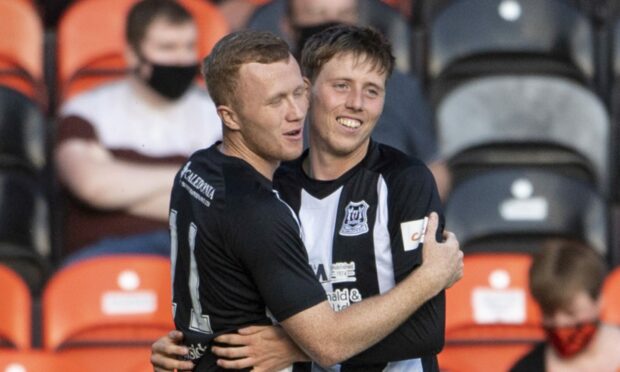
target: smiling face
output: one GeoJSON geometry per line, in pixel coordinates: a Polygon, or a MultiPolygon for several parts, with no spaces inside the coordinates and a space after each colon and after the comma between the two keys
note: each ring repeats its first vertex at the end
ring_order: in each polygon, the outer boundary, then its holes
{"type": "Polygon", "coordinates": [[[242,65],[239,71],[239,82],[238,101],[233,105],[238,129],[242,136],[244,144],[256,157],[269,162],[277,162],[283,160],[292,160],[300,156],[303,148],[302,134],[304,121],[308,106],[307,86],[301,75],[299,66],[291,55],[288,60],[265,64],[253,62],[242,65]]]}
{"type": "Polygon", "coordinates": [[[383,109],[385,94],[385,85],[387,73],[383,72],[364,55],[358,56],[352,53],[342,53],[336,55],[330,60],[324,64],[314,80],[311,90],[310,127],[310,139],[312,148],[338,158],[348,159],[355,164],[365,156],[371,133],[383,109]]]}

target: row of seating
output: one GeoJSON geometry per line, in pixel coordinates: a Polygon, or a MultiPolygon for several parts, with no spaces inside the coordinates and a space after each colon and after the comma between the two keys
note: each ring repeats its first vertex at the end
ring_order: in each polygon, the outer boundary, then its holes
{"type": "MultiPolygon", "coordinates": [[[[465,79],[483,71],[521,73],[530,72],[560,74],[584,83],[600,92],[606,92],[613,77],[619,75],[620,43],[620,28],[613,12],[604,22],[598,20],[591,8],[578,1],[564,0],[448,0],[442,1],[415,1],[411,30],[404,30],[405,40],[412,40],[411,45],[401,37],[393,41],[399,50],[401,44],[410,51],[412,71],[428,81],[434,81],[433,90],[440,96],[457,81],[465,79]]],[[[101,80],[102,75],[118,73],[124,66],[123,16],[136,0],[80,0],[73,3],[63,14],[58,26],[57,43],[58,67],[56,73],[61,101],[101,80]]],[[[44,99],[40,90],[43,79],[43,32],[39,16],[28,1],[3,1],[0,9],[3,19],[0,33],[14,36],[0,43],[1,68],[18,73],[6,79],[29,95],[44,99]]],[[[200,28],[200,54],[207,54],[214,42],[229,31],[226,21],[215,5],[206,0],[182,0],[195,17],[200,28]]]]}
{"type": "MultiPolygon", "coordinates": [[[[121,255],[95,258],[79,262],[56,273],[45,288],[42,300],[42,349],[49,352],[33,351],[44,360],[52,355],[59,358],[83,358],[83,368],[100,363],[102,358],[87,358],[98,353],[129,354],[128,349],[148,360],[148,346],[173,327],[171,306],[170,269],[168,260],[159,257],[121,255]]],[[[466,256],[464,278],[446,291],[446,348],[440,355],[440,365],[453,367],[455,371],[504,371],[523,352],[543,338],[541,315],[528,290],[528,270],[531,263],[531,255],[510,253],[479,253],[466,256]],[[461,355],[467,355],[469,349],[469,362],[461,360],[461,355]],[[495,350],[489,355],[484,351],[495,350]]],[[[0,266],[0,290],[3,294],[3,305],[0,310],[0,364],[18,354],[5,353],[7,349],[22,350],[32,353],[31,295],[20,277],[7,268],[0,266]]],[[[604,304],[603,321],[620,325],[620,268],[608,275],[603,291],[604,304]]],[[[122,363],[119,367],[137,362],[135,355],[122,363]]]]}
{"type": "MultiPolygon", "coordinates": [[[[124,59],[125,43],[123,31],[126,15],[130,8],[137,0],[81,0],[74,3],[63,15],[58,27],[56,51],[58,68],[55,72],[60,101],[64,101],[70,97],[101,82],[114,78],[125,72],[126,66],[124,59]]],[[[3,38],[0,44],[0,85],[10,86],[43,105],[47,104],[47,93],[44,84],[44,68],[43,64],[44,36],[40,19],[33,7],[26,2],[17,1],[0,1],[0,34],[12,36],[3,38]]],[[[197,21],[199,29],[199,55],[206,55],[217,40],[229,32],[229,26],[215,5],[205,0],[182,0],[183,5],[189,10],[197,21]]]]}

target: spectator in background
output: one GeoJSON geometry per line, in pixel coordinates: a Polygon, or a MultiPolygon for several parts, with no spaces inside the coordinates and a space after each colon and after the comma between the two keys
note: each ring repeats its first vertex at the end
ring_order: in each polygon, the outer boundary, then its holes
{"type": "MultiPolygon", "coordinates": [[[[387,82],[387,93],[383,112],[373,133],[373,139],[399,149],[407,154],[421,159],[428,165],[435,178],[440,195],[444,200],[449,192],[451,183],[450,173],[444,161],[439,156],[432,111],[429,103],[424,95],[420,81],[414,77],[395,70],[387,82]]],[[[286,0],[284,18],[277,29],[270,29],[270,31],[278,31],[291,45],[291,49],[299,53],[305,41],[314,34],[335,24],[357,24],[361,23],[359,9],[363,0],[286,0]]],[[[274,5],[273,12],[278,11],[274,5]]]]}
{"type": "Polygon", "coordinates": [[[169,256],[169,239],[167,229],[168,207],[173,178],[180,166],[194,150],[206,147],[221,138],[221,123],[209,94],[193,84],[198,70],[197,31],[190,14],[173,0],[145,0],[136,4],[129,13],[126,26],[127,60],[131,73],[124,79],[101,86],[74,98],[62,107],[55,156],[60,181],[68,193],[63,248],[65,254],[76,253],[70,260],[106,252],[143,252],[158,253],[169,256]]]}
{"type": "Polygon", "coordinates": [[[530,372],[547,371],[618,371],[620,367],[620,329],[610,325],[602,324],[599,319],[602,305],[601,290],[606,274],[605,264],[601,257],[592,249],[577,242],[559,240],[550,242],[534,259],[529,275],[531,293],[541,308],[546,338],[546,342],[541,343],[515,364],[511,371],[516,372],[526,371],[530,372]]]}

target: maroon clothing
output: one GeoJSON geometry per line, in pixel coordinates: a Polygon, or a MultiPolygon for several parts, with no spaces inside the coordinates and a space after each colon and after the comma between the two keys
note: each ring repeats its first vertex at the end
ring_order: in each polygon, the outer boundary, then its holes
{"type": "MultiPolygon", "coordinates": [[[[130,215],[123,210],[109,210],[105,211],[97,208],[91,207],[74,196],[67,189],[63,188],[64,203],[63,254],[65,256],[79,249],[97,242],[104,238],[125,236],[149,232],[168,228],[167,222],[130,215]]],[[[57,145],[68,139],[84,139],[99,142],[92,125],[82,118],[75,116],[70,116],[61,120],[57,134],[57,145]]],[[[132,150],[114,149],[108,149],[112,154],[119,159],[147,164],[170,164],[180,166],[187,159],[183,156],[176,156],[156,158],[144,156],[132,150]]]]}

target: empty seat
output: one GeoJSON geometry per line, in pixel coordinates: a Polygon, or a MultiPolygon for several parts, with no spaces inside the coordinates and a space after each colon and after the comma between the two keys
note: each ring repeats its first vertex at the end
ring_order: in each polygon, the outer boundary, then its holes
{"type": "Polygon", "coordinates": [[[464,256],[464,277],[446,292],[446,342],[534,342],[543,338],[540,311],[529,292],[528,274],[531,263],[531,255],[523,253],[478,253],[464,256]]]}
{"type": "Polygon", "coordinates": [[[477,344],[476,343],[456,345],[447,344],[438,356],[439,367],[441,372],[470,372],[509,371],[516,361],[517,361],[531,349],[531,344],[507,344],[495,343],[477,344]]]}
{"type": "Polygon", "coordinates": [[[434,97],[440,96],[461,80],[489,73],[527,73],[558,74],[590,83],[594,80],[596,62],[594,46],[594,30],[588,13],[582,9],[576,1],[566,0],[453,0],[435,2],[423,1],[417,6],[423,10],[417,12],[427,36],[419,47],[427,51],[423,73],[433,82],[434,97]]]}
{"type": "Polygon", "coordinates": [[[4,35],[0,40],[0,85],[9,86],[36,100],[40,103],[44,103],[43,74],[43,27],[36,11],[32,5],[24,1],[0,1],[0,35],[4,35]]]}
{"type": "Polygon", "coordinates": [[[47,165],[47,125],[42,113],[39,108],[31,99],[12,89],[0,86],[0,167],[20,167],[32,170],[36,172],[40,171],[47,165]]]}
{"type": "Polygon", "coordinates": [[[0,351],[0,372],[71,372],[78,371],[79,366],[72,365],[68,362],[63,362],[55,355],[46,351],[36,350],[16,350],[4,351],[0,351]]]}
{"type": "Polygon", "coordinates": [[[447,227],[456,233],[466,254],[473,252],[519,251],[532,252],[538,250],[546,239],[553,237],[564,237],[584,241],[606,258],[608,254],[608,211],[603,198],[587,183],[575,178],[550,170],[523,167],[498,169],[475,175],[456,185],[446,203],[445,211],[447,227]]]}
{"type": "Polygon", "coordinates": [[[49,215],[47,201],[40,187],[38,179],[30,173],[14,170],[0,170],[0,232],[0,261],[20,273],[36,295],[45,280],[49,269],[50,244],[50,226],[48,216],[49,215]]]}
{"type": "Polygon", "coordinates": [[[439,355],[439,363],[442,371],[464,372],[489,371],[507,371],[510,366],[536,343],[543,339],[540,311],[529,292],[528,273],[532,258],[527,254],[512,254],[487,253],[466,255],[464,259],[464,277],[446,292],[446,346],[439,355]]]}
{"type": "Polygon", "coordinates": [[[91,347],[148,346],[173,327],[169,261],[161,257],[144,255],[136,256],[126,255],[98,257],[77,262],[57,272],[49,281],[44,291],[42,304],[43,322],[43,347],[54,350],[91,347]]]}
{"type": "MultiPolygon", "coordinates": [[[[126,63],[124,59],[126,44],[124,33],[126,15],[136,0],[91,0],[77,2],[68,9],[59,22],[58,39],[58,82],[61,92],[61,102],[73,95],[102,83],[121,76],[126,72],[126,63]]],[[[181,2],[192,14],[199,30],[199,56],[206,56],[218,39],[229,33],[229,26],[215,5],[201,0],[182,0],[181,2]]]]}
{"type": "MultiPolygon", "coordinates": [[[[4,265],[0,265],[0,292],[3,298],[0,308],[0,348],[4,349],[6,347],[11,348],[26,349],[31,347],[31,318],[32,302],[30,292],[26,284],[17,273],[4,265]]],[[[3,349],[0,354],[5,352],[3,349]]]]}
{"type": "Polygon", "coordinates": [[[601,99],[595,94],[574,81],[546,76],[520,76],[501,75],[481,77],[465,82],[445,96],[436,108],[439,145],[444,158],[448,159],[456,180],[472,170],[503,166],[526,165],[560,168],[567,173],[592,183],[601,194],[607,195],[610,190],[611,127],[609,116],[601,99]]]}

